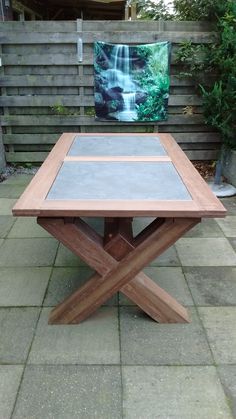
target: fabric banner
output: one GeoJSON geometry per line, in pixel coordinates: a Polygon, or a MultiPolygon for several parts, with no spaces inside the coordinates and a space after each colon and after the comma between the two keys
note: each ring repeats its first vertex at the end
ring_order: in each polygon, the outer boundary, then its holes
{"type": "Polygon", "coordinates": [[[101,120],[111,120],[136,122],[143,121],[159,121],[167,119],[167,114],[170,78],[169,76],[170,56],[170,42],[163,42],[134,46],[115,44],[111,44],[103,42],[95,42],[94,49],[95,94],[95,105],[96,117],[101,120]]]}

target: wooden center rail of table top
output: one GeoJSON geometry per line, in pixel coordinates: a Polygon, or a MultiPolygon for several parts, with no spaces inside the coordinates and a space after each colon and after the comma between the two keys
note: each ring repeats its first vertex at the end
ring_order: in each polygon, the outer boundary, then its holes
{"type": "Polygon", "coordinates": [[[17,216],[65,216],[69,217],[88,216],[113,217],[152,216],[167,217],[223,217],[227,211],[213,194],[170,134],[99,134],[65,133],[60,138],[47,158],[31,182],[13,208],[13,214],[17,216]],[[68,182],[59,190],[60,179],[71,171],[71,184],[72,196],[68,191],[68,182]],[[133,177],[140,172],[140,187],[133,177]],[[164,173],[159,185],[155,172],[160,176],[164,173]],[[63,187],[67,193],[67,197],[62,196],[63,187]],[[110,176],[115,168],[118,175],[110,176]],[[102,185],[107,185],[111,188],[106,191],[102,185]],[[100,167],[103,178],[99,179],[100,167]],[[77,173],[79,177],[73,176],[73,170],[77,173]],[[82,186],[85,181],[89,184],[84,186],[84,192],[82,186]],[[78,197],[76,196],[75,185],[78,190],[78,197]],[[94,167],[98,172],[91,173],[94,167]],[[86,147],[90,148],[86,155],[86,147]],[[94,186],[90,193],[91,184],[94,186]],[[168,193],[166,198],[165,189],[168,193]],[[99,192],[99,188],[104,190],[99,192]]]}

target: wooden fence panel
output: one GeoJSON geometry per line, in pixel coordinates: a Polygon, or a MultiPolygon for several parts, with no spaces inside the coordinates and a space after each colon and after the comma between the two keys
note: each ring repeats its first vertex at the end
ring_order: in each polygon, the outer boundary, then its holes
{"type": "Polygon", "coordinates": [[[0,75],[1,94],[0,98],[1,122],[7,162],[42,162],[62,131],[82,132],[171,132],[189,157],[193,159],[215,159],[220,142],[219,135],[204,124],[201,106],[202,101],[196,93],[193,83],[188,79],[178,77],[181,68],[176,63],[176,53],[181,41],[190,40],[196,44],[213,42],[216,36],[211,30],[212,26],[207,22],[119,21],[61,21],[49,22],[45,21],[13,22],[0,22],[0,41],[2,65],[0,75]],[[120,43],[139,44],[167,40],[172,41],[171,80],[168,120],[159,123],[147,122],[132,123],[95,121],[94,111],[93,42],[96,40],[120,43]],[[77,40],[79,35],[83,41],[83,61],[79,64],[77,56],[77,40]]]}

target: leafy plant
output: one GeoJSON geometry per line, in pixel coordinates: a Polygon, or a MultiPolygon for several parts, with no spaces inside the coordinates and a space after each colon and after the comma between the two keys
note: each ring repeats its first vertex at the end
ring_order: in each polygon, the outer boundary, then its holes
{"type": "Polygon", "coordinates": [[[218,42],[209,48],[204,50],[205,46],[195,46],[189,42],[184,43],[179,51],[178,56],[179,61],[184,65],[184,74],[194,79],[197,86],[200,82],[200,92],[203,98],[203,111],[206,123],[215,128],[220,132],[225,146],[236,149],[236,89],[236,3],[230,0],[226,0],[218,9],[219,15],[217,22],[216,28],[218,32],[218,42]],[[213,71],[217,73],[217,80],[212,79],[212,83],[208,88],[204,84],[204,80],[198,75],[213,71]]]}

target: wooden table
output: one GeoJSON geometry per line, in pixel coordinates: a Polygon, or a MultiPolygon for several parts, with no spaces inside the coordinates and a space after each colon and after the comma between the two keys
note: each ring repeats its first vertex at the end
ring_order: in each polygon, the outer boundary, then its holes
{"type": "Polygon", "coordinates": [[[157,322],[188,322],[189,318],[186,309],[142,272],[142,269],[172,245],[186,232],[201,221],[201,217],[223,217],[227,211],[211,191],[172,137],[167,134],[85,134],[65,133],[60,138],[47,158],[13,209],[14,216],[36,216],[40,225],[93,268],[96,272],[85,284],[53,309],[50,315],[49,323],[58,324],[78,323],[85,319],[115,293],[119,290],[140,307],[157,322]],[[133,238],[132,225],[132,218],[137,217],[157,217],[140,233],[133,238]],[[105,217],[103,238],[83,220],[82,216],[91,217],[105,217]]]}

